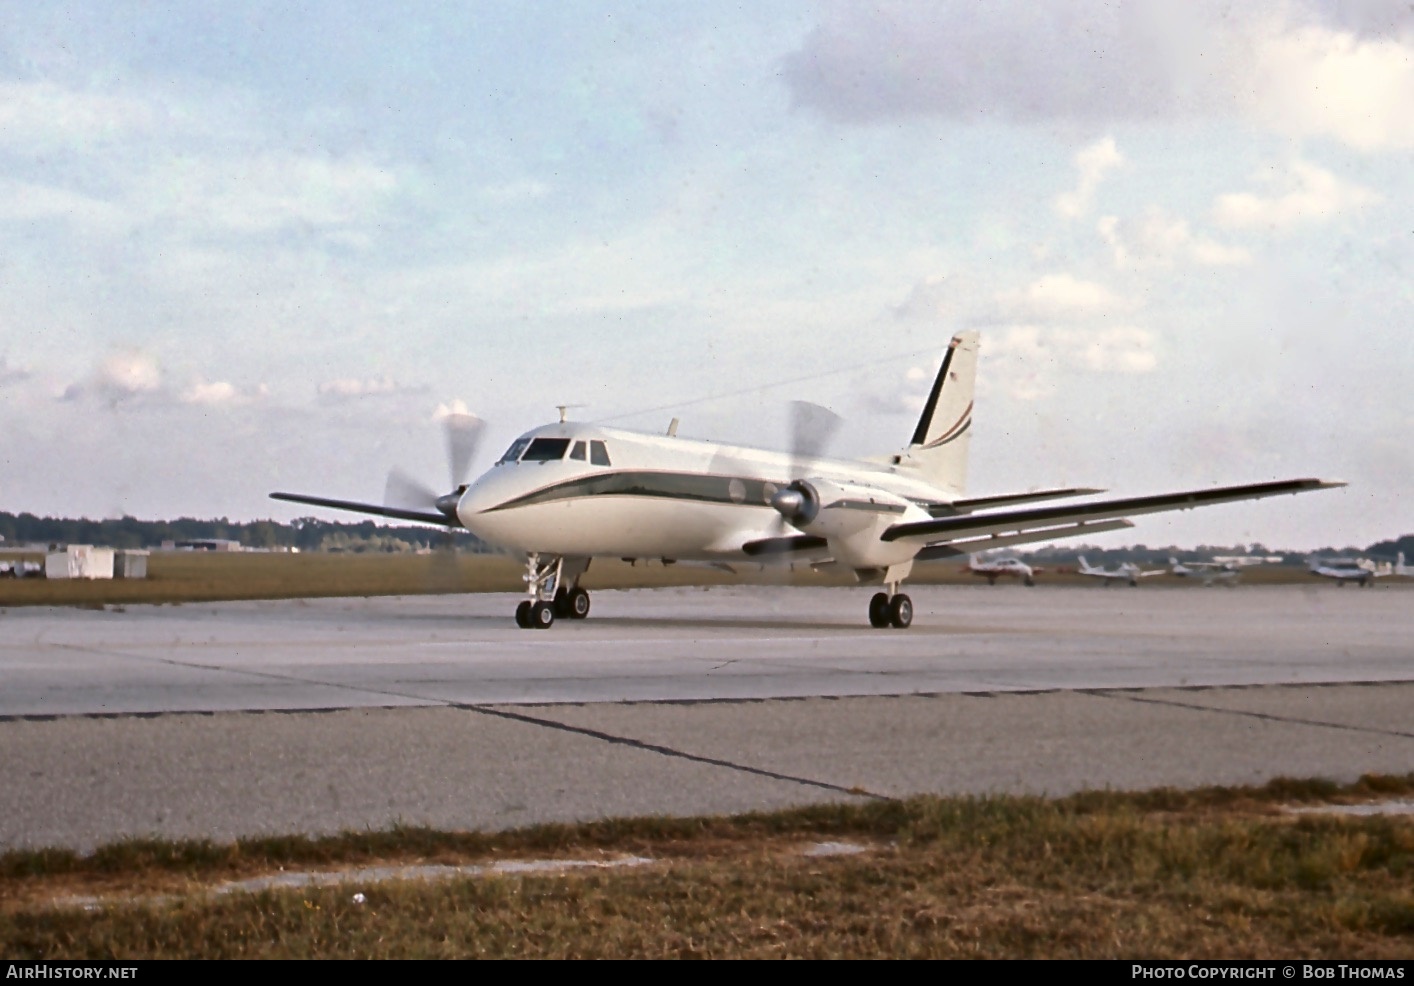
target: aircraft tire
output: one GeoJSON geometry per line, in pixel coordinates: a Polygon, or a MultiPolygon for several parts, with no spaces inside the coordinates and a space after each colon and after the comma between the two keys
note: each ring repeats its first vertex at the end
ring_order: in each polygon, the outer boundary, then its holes
{"type": "Polygon", "coordinates": [[[902,592],[893,597],[889,604],[889,622],[894,628],[905,629],[910,626],[913,618],[913,606],[910,597],[902,592]]]}
{"type": "Polygon", "coordinates": [[[586,589],[577,587],[569,591],[567,602],[567,614],[571,619],[584,620],[590,613],[590,596],[586,589]]]}
{"type": "Polygon", "coordinates": [[[1028,587],[1034,587],[1036,583],[1033,577],[1028,576],[1024,580],[1024,585],[1028,587]]]}
{"type": "Polygon", "coordinates": [[[531,628],[530,613],[533,604],[528,600],[522,600],[518,605],[515,612],[515,619],[517,626],[523,629],[531,628]]]}
{"type": "Polygon", "coordinates": [[[530,626],[535,629],[547,629],[552,626],[555,620],[554,604],[541,601],[534,604],[530,610],[530,626]]]}
{"type": "Polygon", "coordinates": [[[557,618],[567,618],[571,616],[570,604],[569,601],[570,591],[562,587],[556,589],[553,599],[552,605],[554,614],[557,618]]]}
{"type": "Polygon", "coordinates": [[[891,618],[889,596],[883,592],[878,592],[870,600],[868,611],[870,624],[875,628],[884,628],[889,626],[891,618]]]}

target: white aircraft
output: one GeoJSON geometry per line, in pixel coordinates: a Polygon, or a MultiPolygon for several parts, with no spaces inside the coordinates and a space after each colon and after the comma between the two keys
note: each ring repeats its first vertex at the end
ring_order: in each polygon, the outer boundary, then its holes
{"type": "Polygon", "coordinates": [[[1039,570],[1019,559],[1010,557],[1006,558],[984,559],[975,554],[969,557],[968,570],[974,574],[987,578],[989,584],[995,585],[998,577],[1004,576],[1020,578],[1025,586],[1035,586],[1035,574],[1039,570]]]}
{"type": "Polygon", "coordinates": [[[1313,557],[1308,559],[1308,569],[1312,575],[1335,579],[1338,588],[1342,588],[1347,581],[1355,582],[1362,587],[1371,587],[1377,578],[1393,575],[1404,576],[1414,575],[1405,565],[1403,552],[1398,555],[1396,564],[1392,567],[1386,562],[1383,568],[1376,566],[1372,563],[1361,561],[1337,560],[1325,561],[1313,557]]]}
{"type": "Polygon", "coordinates": [[[1258,564],[1262,562],[1239,562],[1235,560],[1185,563],[1170,555],[1169,561],[1171,574],[1179,577],[1200,579],[1205,587],[1217,583],[1232,585],[1239,579],[1242,571],[1249,564],[1258,564]]]}
{"type": "Polygon", "coordinates": [[[1125,563],[1118,566],[1114,569],[1106,569],[1089,565],[1085,557],[1081,554],[1078,558],[1079,564],[1078,574],[1102,579],[1106,588],[1112,581],[1123,581],[1132,587],[1137,587],[1139,578],[1165,574],[1165,570],[1161,569],[1149,570],[1141,570],[1138,565],[1131,563],[1125,563]]]}
{"type": "Polygon", "coordinates": [[[460,528],[525,559],[526,597],[516,609],[516,622],[524,628],[549,628],[558,616],[580,619],[588,615],[591,599],[579,582],[595,557],[702,562],[724,567],[803,564],[847,570],[862,584],[881,586],[867,606],[871,626],[906,628],[913,622],[913,603],[900,589],[917,561],[960,557],[984,550],[1133,527],[1129,516],[1312,491],[1345,484],[1308,478],[1064,505],[1033,506],[1038,501],[1099,493],[1090,489],[1053,489],[983,497],[964,496],[978,343],[975,330],[953,337],[909,443],[903,450],[867,462],[821,458],[822,443],[840,419],[816,405],[797,404],[792,450],[779,452],[676,437],[676,421],[664,435],[630,431],[562,419],[522,434],[490,469],[469,485],[461,482],[482,430],[481,421],[464,415],[447,419],[454,489],[441,495],[393,474],[382,505],[288,493],[271,493],[275,499],[460,528]]]}

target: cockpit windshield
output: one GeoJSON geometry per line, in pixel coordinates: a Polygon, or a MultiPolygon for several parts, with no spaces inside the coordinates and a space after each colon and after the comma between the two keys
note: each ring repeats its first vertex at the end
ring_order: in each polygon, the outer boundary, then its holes
{"type": "Polygon", "coordinates": [[[588,458],[592,464],[606,466],[610,464],[604,441],[591,440],[586,451],[586,441],[573,441],[568,438],[533,438],[523,437],[516,440],[498,461],[496,465],[519,462],[538,462],[559,461],[569,454],[571,458],[582,461],[588,458]]]}
{"type": "Polygon", "coordinates": [[[521,462],[537,462],[556,461],[564,458],[570,446],[570,439],[564,438],[537,438],[532,441],[521,458],[521,462]]]}
{"type": "Polygon", "coordinates": [[[498,461],[496,465],[517,461],[530,443],[530,438],[518,438],[498,461]]]}

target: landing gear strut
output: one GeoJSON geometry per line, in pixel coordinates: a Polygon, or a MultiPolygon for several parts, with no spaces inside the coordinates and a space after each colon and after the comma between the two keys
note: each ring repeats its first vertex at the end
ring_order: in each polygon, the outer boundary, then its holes
{"type": "Polygon", "coordinates": [[[526,584],[527,598],[519,603],[515,612],[516,625],[524,629],[548,629],[558,618],[585,619],[590,611],[590,594],[578,585],[578,580],[588,568],[589,558],[576,558],[552,557],[542,562],[539,553],[529,553],[526,562],[526,572],[522,577],[526,584]]]}
{"type": "Polygon", "coordinates": [[[872,627],[879,628],[892,627],[904,630],[911,625],[913,614],[913,605],[909,595],[896,592],[891,593],[879,592],[872,597],[869,604],[869,620],[872,627]]]}

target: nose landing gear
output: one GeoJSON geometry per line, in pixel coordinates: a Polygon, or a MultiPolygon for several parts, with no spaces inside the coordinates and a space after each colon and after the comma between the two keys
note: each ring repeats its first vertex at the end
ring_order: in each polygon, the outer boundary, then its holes
{"type": "Polygon", "coordinates": [[[516,625],[524,629],[547,629],[559,618],[582,620],[588,616],[590,609],[589,592],[576,584],[588,567],[590,559],[554,557],[542,562],[538,553],[527,554],[526,573],[523,578],[526,584],[528,598],[519,603],[515,612],[516,625]]]}

